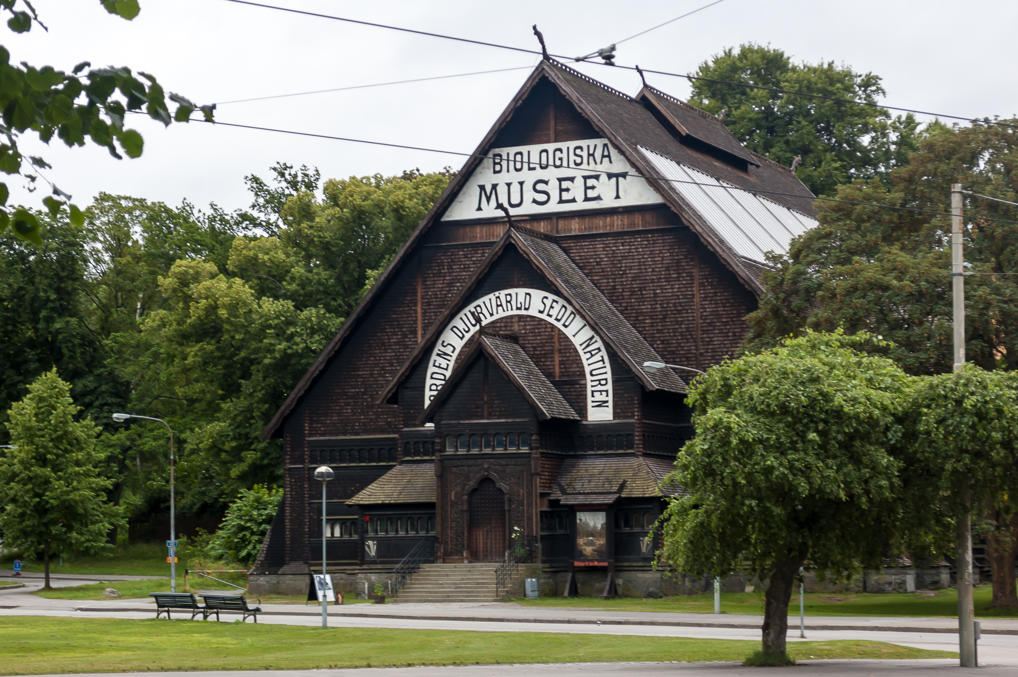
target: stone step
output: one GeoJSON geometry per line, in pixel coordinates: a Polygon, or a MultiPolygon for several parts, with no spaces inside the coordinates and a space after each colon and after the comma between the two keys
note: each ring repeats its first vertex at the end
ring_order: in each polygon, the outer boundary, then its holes
{"type": "Polygon", "coordinates": [[[454,602],[458,601],[473,602],[496,601],[495,572],[497,564],[489,563],[459,563],[455,564],[425,564],[410,578],[396,597],[396,602],[454,602]]]}

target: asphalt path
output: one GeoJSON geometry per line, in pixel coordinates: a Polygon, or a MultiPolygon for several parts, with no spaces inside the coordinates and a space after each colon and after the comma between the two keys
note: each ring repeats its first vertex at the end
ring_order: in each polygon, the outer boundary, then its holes
{"type": "MultiPolygon", "coordinates": [[[[760,616],[595,611],[525,606],[511,603],[438,604],[329,605],[328,626],[475,631],[597,634],[760,640],[760,616]]],[[[981,669],[969,670],[958,668],[957,659],[909,661],[804,661],[794,668],[767,669],[766,675],[871,675],[900,674],[915,675],[976,674],[990,677],[1018,675],[1018,619],[984,619],[984,632],[978,647],[981,669]]],[[[553,675],[557,677],[613,675],[759,675],[758,669],[719,663],[586,663],[580,664],[437,667],[307,671],[307,677],[355,676],[360,677],[421,677],[439,675],[451,677],[553,675]]],[[[865,639],[929,649],[958,650],[955,618],[818,617],[807,619],[805,640],[865,639]]],[[[96,601],[48,600],[29,593],[41,586],[41,579],[30,576],[19,579],[26,587],[14,590],[0,587],[0,615],[37,615],[83,617],[153,618],[155,608],[149,599],[96,601]]],[[[313,605],[272,605],[264,605],[259,623],[317,626],[321,623],[320,607],[313,605]]],[[[109,576],[95,577],[53,576],[52,584],[59,586],[128,578],[109,576]]],[[[797,618],[790,618],[788,642],[801,642],[797,618]]],[[[218,677],[253,673],[215,672],[208,675],[218,677]]],[[[304,671],[286,671],[288,677],[304,677],[304,671]]],[[[277,673],[261,671],[258,677],[274,677],[277,673]]],[[[187,672],[180,677],[197,677],[205,673],[187,672]]]]}

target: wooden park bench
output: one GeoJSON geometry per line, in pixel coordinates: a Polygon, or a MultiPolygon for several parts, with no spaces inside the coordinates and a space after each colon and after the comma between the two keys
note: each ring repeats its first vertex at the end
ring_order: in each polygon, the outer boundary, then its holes
{"type": "Polygon", "coordinates": [[[257,623],[257,613],[261,612],[260,607],[250,607],[243,595],[225,595],[203,594],[205,605],[205,618],[207,619],[210,615],[215,614],[217,621],[220,620],[219,611],[231,611],[243,614],[242,620],[244,623],[249,616],[253,618],[255,623],[257,623]]]}
{"type": "Polygon", "coordinates": [[[178,610],[190,611],[192,620],[200,613],[204,619],[206,615],[205,607],[200,604],[193,593],[150,593],[150,596],[154,598],[157,606],[157,619],[165,612],[168,619],[171,619],[171,610],[175,609],[178,610]]]}

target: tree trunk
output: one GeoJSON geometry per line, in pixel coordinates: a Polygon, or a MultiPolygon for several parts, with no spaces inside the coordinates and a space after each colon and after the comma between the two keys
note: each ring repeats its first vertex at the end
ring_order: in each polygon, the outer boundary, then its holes
{"type": "Polygon", "coordinates": [[[800,561],[788,557],[778,565],[770,577],[765,596],[765,612],[762,630],[762,650],[766,657],[781,658],[787,660],[786,643],[788,620],[788,608],[796,574],[800,566],[800,561]]]}
{"type": "Polygon", "coordinates": [[[50,557],[49,546],[43,548],[44,579],[44,584],[43,589],[47,590],[51,589],[50,580],[50,557]]]}
{"type": "Polygon", "coordinates": [[[991,567],[992,587],[992,597],[991,606],[998,608],[1018,609],[1018,589],[1016,589],[1016,560],[1018,560],[1018,514],[1007,517],[999,510],[995,510],[991,517],[995,528],[987,534],[987,552],[991,567]]]}

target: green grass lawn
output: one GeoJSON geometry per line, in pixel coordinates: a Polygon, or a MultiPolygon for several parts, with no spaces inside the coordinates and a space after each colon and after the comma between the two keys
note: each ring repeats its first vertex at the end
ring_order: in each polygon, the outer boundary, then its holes
{"type": "MultiPolygon", "coordinates": [[[[957,615],[957,594],[955,589],[937,591],[925,591],[914,593],[806,593],[805,612],[807,616],[940,616],[953,617],[957,615]]],[[[713,593],[697,595],[668,597],[657,599],[627,598],[604,599],[598,598],[572,598],[550,597],[514,600],[528,606],[585,608],[606,610],[697,613],[713,614],[713,593]]],[[[763,593],[723,593],[721,597],[722,613],[763,615],[763,593]]],[[[1018,617],[1014,612],[1008,613],[989,607],[992,592],[989,585],[975,587],[975,614],[982,617],[1018,617]]],[[[799,615],[799,595],[793,595],[789,608],[790,615],[799,615]]]]}
{"type": "Polygon", "coordinates": [[[8,581],[0,581],[0,587],[5,587],[19,585],[21,584],[20,581],[15,580],[12,580],[8,581]]]}
{"type": "MultiPolygon", "coordinates": [[[[144,575],[165,576],[168,583],[169,575],[169,566],[166,561],[166,546],[161,542],[149,542],[132,544],[114,549],[111,553],[104,556],[64,558],[62,562],[59,558],[52,560],[50,566],[50,573],[144,575]]],[[[43,572],[42,562],[23,558],[23,571],[43,572]]],[[[13,557],[0,558],[0,568],[12,569],[13,557]]],[[[178,564],[178,571],[182,571],[182,564],[178,564]]]]}
{"type": "MultiPolygon", "coordinates": [[[[384,666],[617,661],[741,661],[760,647],[757,641],[568,634],[331,628],[327,629],[274,625],[168,620],[79,619],[39,617],[0,617],[0,661],[4,674],[35,674],[73,672],[292,669],[309,669],[384,666]]],[[[791,656],[796,659],[869,658],[873,659],[950,658],[957,654],[922,650],[875,642],[833,641],[789,643],[791,656]]]]}

